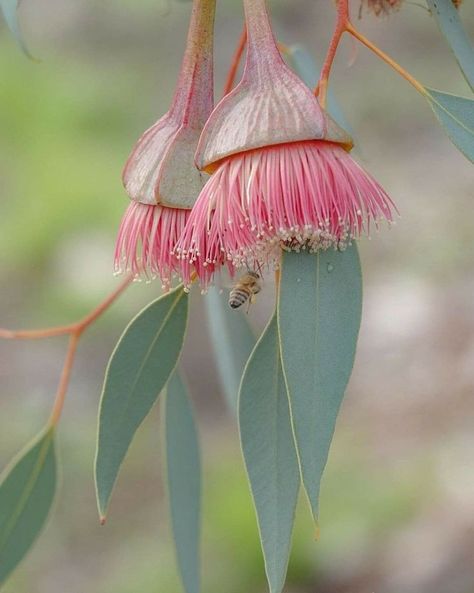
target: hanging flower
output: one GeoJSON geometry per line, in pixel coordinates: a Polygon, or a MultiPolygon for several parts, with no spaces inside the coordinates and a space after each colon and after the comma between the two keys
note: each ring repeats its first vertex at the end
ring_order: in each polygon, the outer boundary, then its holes
{"type": "Polygon", "coordinates": [[[177,85],[170,110],[140,137],[127,161],[123,173],[123,184],[132,201],[124,215],[119,230],[115,253],[115,266],[117,273],[125,269],[149,278],[160,277],[164,288],[169,287],[173,273],[177,273],[176,258],[171,255],[177,239],[183,231],[193,205],[208,176],[197,169],[194,163],[194,155],[201,131],[213,107],[213,30],[215,10],[215,0],[194,0],[186,48],[177,85]]]}
{"type": "Polygon", "coordinates": [[[334,247],[341,249],[354,238],[369,232],[372,224],[377,225],[380,219],[392,220],[393,204],[381,186],[353,160],[348,152],[352,147],[352,139],[323,110],[310,90],[284,63],[277,48],[270,26],[264,0],[244,0],[248,38],[248,49],[245,69],[241,83],[218,104],[204,127],[196,154],[196,163],[200,169],[213,174],[199,196],[175,250],[177,257],[187,264],[182,267],[185,282],[190,282],[189,265],[193,265],[204,286],[212,277],[207,268],[214,267],[222,260],[222,254],[235,266],[245,265],[250,268],[274,263],[278,265],[281,249],[308,249],[312,251],[334,247]]]}

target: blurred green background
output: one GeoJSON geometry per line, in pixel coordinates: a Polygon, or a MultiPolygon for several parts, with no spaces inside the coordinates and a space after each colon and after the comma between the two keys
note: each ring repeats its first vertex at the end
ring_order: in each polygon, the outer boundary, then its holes
{"type": "MultiPolygon", "coordinates": [[[[356,364],[334,440],[321,494],[321,541],[315,543],[305,501],[301,500],[287,589],[289,593],[470,593],[474,592],[474,257],[473,174],[469,164],[445,137],[422,98],[383,63],[347,39],[340,50],[331,85],[355,131],[359,161],[373,173],[396,201],[402,216],[397,226],[361,243],[365,280],[364,316],[356,364]]],[[[20,12],[25,35],[40,64],[31,63],[19,52],[3,26],[0,31],[0,325],[13,328],[42,327],[76,319],[100,300],[118,281],[111,276],[115,232],[127,203],[120,181],[120,170],[136,137],[167,109],[182,54],[190,4],[161,0],[82,0],[23,1],[20,12]]],[[[106,361],[126,321],[159,292],[158,283],[136,285],[90,330],[81,343],[61,427],[62,486],[52,519],[36,546],[5,587],[5,593],[171,593],[180,592],[161,477],[162,445],[158,408],[153,411],[133,444],[114,496],[107,527],[98,525],[92,473],[98,400],[106,361]]],[[[266,589],[255,519],[241,459],[235,422],[225,408],[203,315],[201,297],[196,293],[184,364],[198,411],[204,458],[203,589],[206,593],[260,593],[266,589]]],[[[0,344],[0,460],[2,467],[40,429],[49,412],[66,348],[63,338],[0,344]]],[[[359,27],[427,85],[467,96],[469,91],[448,48],[424,5],[406,1],[400,12],[381,20],[365,13],[359,27]]],[[[285,44],[302,43],[321,60],[329,39],[334,16],[333,3],[323,0],[276,0],[271,3],[276,30],[285,44]]],[[[219,0],[216,37],[217,92],[221,87],[243,18],[238,0],[219,0]]],[[[273,304],[269,285],[248,317],[257,330],[263,326],[273,304]]],[[[474,8],[468,1],[461,9],[467,30],[474,30],[474,8]]]]}

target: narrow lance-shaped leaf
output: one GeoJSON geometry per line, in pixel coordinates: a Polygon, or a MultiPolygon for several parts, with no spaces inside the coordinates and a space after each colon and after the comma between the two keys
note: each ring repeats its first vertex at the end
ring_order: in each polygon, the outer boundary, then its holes
{"type": "Polygon", "coordinates": [[[188,297],[181,286],[154,301],[136,316],[127,327],[116,346],[107,368],[100,406],[98,440],[95,469],[96,485],[99,511],[103,521],[115,481],[121,465],[136,431],[153,406],[177,364],[183,344],[187,319],[188,297]]]}
{"type": "Polygon", "coordinates": [[[457,9],[456,9],[452,0],[427,0],[430,11],[436,20],[440,30],[446,38],[467,81],[474,91],[474,48],[464,29],[457,9]]]}
{"type": "Polygon", "coordinates": [[[5,471],[0,481],[0,587],[23,558],[37,538],[44,525],[53,502],[56,486],[57,472],[54,445],[54,428],[45,432],[31,445],[17,457],[5,471]]]}
{"type": "Polygon", "coordinates": [[[19,0],[0,0],[0,7],[5,19],[7,25],[21,49],[30,59],[36,61],[29,51],[24,41],[18,20],[17,12],[19,4],[19,0]]]}
{"type": "Polygon", "coordinates": [[[314,254],[303,252],[284,253],[283,257],[278,304],[278,323],[281,343],[282,363],[288,390],[292,420],[304,486],[307,493],[315,520],[317,520],[321,477],[326,463],[338,413],[349,378],[352,370],[361,318],[362,298],[362,286],[360,264],[356,247],[352,245],[342,252],[330,250],[314,254]]]}
{"type": "Polygon", "coordinates": [[[227,302],[227,295],[219,294],[217,287],[211,287],[205,299],[208,315],[208,321],[221,384],[228,404],[231,410],[237,411],[238,392],[243,370],[256,341],[255,336],[245,315],[241,311],[231,310],[227,302]]]}
{"type": "MultiPolygon", "coordinates": [[[[310,89],[315,87],[319,78],[320,66],[315,60],[313,56],[302,46],[298,45],[294,45],[289,48],[288,53],[292,66],[295,71],[310,89]]],[[[328,102],[327,109],[329,113],[339,125],[353,136],[353,131],[330,87],[327,94],[328,102]]]]}
{"type": "Polygon", "coordinates": [[[179,374],[175,371],[166,388],[165,423],[167,481],[172,525],[178,565],[186,593],[199,593],[200,585],[199,551],[201,502],[201,472],[198,435],[191,403],[185,386],[179,374]]]}
{"type": "Polygon", "coordinates": [[[278,593],[283,589],[290,551],[294,517],[300,483],[300,475],[290,417],[287,392],[281,366],[276,314],[270,322],[253,351],[245,369],[240,389],[239,408],[239,422],[242,448],[256,510],[267,576],[271,593],[278,593]]]}
{"type": "Polygon", "coordinates": [[[427,94],[427,98],[437,118],[456,147],[472,162],[474,162],[474,100],[447,93],[442,92],[426,87],[427,94]]]}

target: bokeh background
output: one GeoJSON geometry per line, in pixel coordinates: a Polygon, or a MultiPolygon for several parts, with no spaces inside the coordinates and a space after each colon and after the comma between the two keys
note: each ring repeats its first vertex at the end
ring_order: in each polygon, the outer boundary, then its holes
{"type": "MultiPolygon", "coordinates": [[[[311,521],[304,500],[300,503],[287,588],[288,593],[470,593],[474,592],[474,176],[469,164],[445,137],[423,99],[397,75],[367,51],[346,40],[339,53],[331,85],[355,131],[359,160],[377,177],[397,202],[402,216],[396,227],[361,243],[365,282],[364,316],[355,368],[338,424],[322,489],[320,542],[313,542],[311,521]]],[[[183,50],[190,4],[167,0],[47,0],[23,1],[20,12],[26,37],[40,64],[29,62],[18,50],[2,25],[0,34],[0,325],[13,328],[40,327],[75,320],[98,302],[118,282],[111,274],[115,231],[127,202],[120,181],[120,169],[136,137],[167,109],[183,50]]],[[[147,419],[134,442],[116,489],[107,526],[98,525],[92,473],[98,401],[106,362],[123,327],[138,310],[160,292],[158,283],[136,285],[88,332],[81,343],[60,431],[63,482],[53,515],[41,539],[5,587],[5,593],[179,593],[179,588],[162,479],[162,438],[158,406],[147,419]]],[[[204,463],[203,590],[209,593],[260,593],[266,588],[254,514],[241,459],[235,421],[226,409],[207,332],[201,297],[196,293],[184,364],[198,412],[204,463]]],[[[65,351],[63,338],[0,344],[0,461],[2,467],[41,427],[49,413],[65,351]]],[[[469,91],[449,50],[423,3],[406,1],[399,13],[379,20],[365,12],[359,28],[428,85],[467,96],[469,91]]],[[[275,25],[282,43],[302,43],[318,58],[324,55],[334,17],[333,3],[323,0],[276,0],[271,3],[275,25]]],[[[222,88],[228,62],[242,25],[241,5],[237,0],[219,0],[216,40],[217,90],[222,88]]],[[[273,304],[269,285],[248,317],[257,330],[263,326],[273,304]]],[[[474,30],[474,8],[469,1],[460,8],[468,31],[474,30]]]]}

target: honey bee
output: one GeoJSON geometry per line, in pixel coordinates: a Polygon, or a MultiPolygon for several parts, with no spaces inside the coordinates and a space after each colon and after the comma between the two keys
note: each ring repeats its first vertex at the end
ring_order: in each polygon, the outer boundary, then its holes
{"type": "Polygon", "coordinates": [[[261,281],[261,277],[256,271],[248,271],[243,275],[241,276],[229,293],[229,305],[232,309],[236,309],[248,302],[250,306],[255,300],[255,296],[262,290],[261,281]]]}

